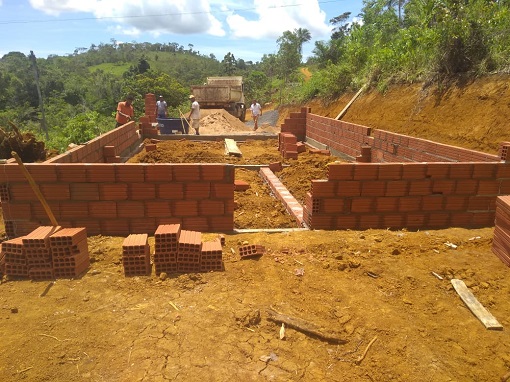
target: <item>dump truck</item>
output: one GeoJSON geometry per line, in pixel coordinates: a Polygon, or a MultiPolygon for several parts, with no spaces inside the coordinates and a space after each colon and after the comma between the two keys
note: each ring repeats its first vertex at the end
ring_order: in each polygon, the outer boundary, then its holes
{"type": "Polygon", "coordinates": [[[244,86],[242,76],[232,76],[228,77],[208,77],[207,82],[203,85],[195,85],[191,86],[192,92],[201,108],[206,109],[218,109],[223,108],[231,114],[244,122],[246,115],[246,108],[244,94],[244,86]]]}

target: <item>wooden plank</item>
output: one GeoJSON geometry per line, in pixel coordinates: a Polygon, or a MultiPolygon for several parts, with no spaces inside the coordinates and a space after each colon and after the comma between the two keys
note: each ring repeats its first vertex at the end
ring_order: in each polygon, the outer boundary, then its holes
{"type": "Polygon", "coordinates": [[[503,327],[496,319],[476,298],[468,289],[463,281],[458,279],[452,279],[451,282],[456,291],[464,302],[472,312],[484,325],[487,329],[498,330],[503,330],[503,327]]]}
{"type": "Polygon", "coordinates": [[[233,139],[227,138],[225,140],[225,154],[227,155],[242,156],[242,152],[239,149],[236,143],[233,139]]]}
{"type": "Polygon", "coordinates": [[[365,89],[366,85],[359,89],[359,90],[344,108],[336,117],[335,119],[337,120],[341,119],[348,109],[361,93],[364,89],[365,89]]]}

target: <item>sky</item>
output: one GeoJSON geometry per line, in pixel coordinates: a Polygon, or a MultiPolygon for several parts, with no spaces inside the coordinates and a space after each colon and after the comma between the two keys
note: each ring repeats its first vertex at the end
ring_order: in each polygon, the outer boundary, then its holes
{"type": "Polygon", "coordinates": [[[239,0],[6,0],[0,0],[0,33],[2,37],[0,44],[0,57],[9,52],[21,52],[28,55],[32,50],[37,58],[45,58],[51,55],[70,55],[78,48],[89,48],[93,45],[128,42],[176,43],[188,50],[191,43],[193,50],[208,56],[212,53],[220,62],[228,52],[232,53],[236,59],[255,62],[260,61],[264,54],[273,54],[278,52],[277,39],[286,31],[293,31],[298,28],[309,29],[312,39],[303,45],[303,58],[310,56],[317,40],[328,40],[333,27],[328,20],[347,12],[351,12],[350,22],[361,12],[362,0],[259,0],[255,1],[239,0]]]}

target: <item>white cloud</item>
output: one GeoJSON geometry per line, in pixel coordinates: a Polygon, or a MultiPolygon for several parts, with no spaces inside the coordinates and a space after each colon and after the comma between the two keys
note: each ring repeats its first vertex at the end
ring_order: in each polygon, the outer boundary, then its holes
{"type": "Polygon", "coordinates": [[[209,0],[196,0],[192,1],[180,0],[148,0],[129,1],[107,0],[30,0],[31,5],[36,9],[51,15],[59,16],[64,13],[75,12],[91,13],[98,19],[119,24],[121,28],[115,28],[118,32],[132,35],[146,32],[157,34],[171,33],[176,34],[200,34],[204,33],[215,36],[222,36],[226,34],[220,22],[211,12],[209,0]]]}
{"type": "Polygon", "coordinates": [[[233,36],[240,38],[250,38],[257,39],[268,38],[275,39],[281,36],[284,31],[292,31],[299,28],[308,29],[314,39],[322,38],[330,34],[331,28],[326,20],[326,13],[320,9],[319,2],[315,0],[282,0],[278,1],[264,0],[260,0],[253,3],[253,20],[234,12],[226,18],[233,36]]]}
{"type": "Polygon", "coordinates": [[[158,36],[166,34],[178,34],[182,35],[203,34],[219,37],[229,35],[234,38],[243,39],[276,39],[285,31],[300,28],[308,29],[314,40],[329,36],[331,29],[326,20],[326,13],[320,9],[319,0],[260,0],[256,1],[238,0],[133,0],[129,1],[109,0],[29,0],[32,7],[49,15],[60,16],[66,13],[89,13],[100,20],[114,24],[110,29],[128,36],[135,36],[145,32],[158,36]]]}

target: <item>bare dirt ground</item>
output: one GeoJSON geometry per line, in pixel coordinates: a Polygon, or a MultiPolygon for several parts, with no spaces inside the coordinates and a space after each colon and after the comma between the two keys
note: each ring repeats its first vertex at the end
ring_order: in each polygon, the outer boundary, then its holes
{"type": "MultiPolygon", "coordinates": [[[[329,231],[289,230],[296,227],[253,170],[236,168],[236,178],[249,181],[250,190],[236,193],[235,223],[237,228],[290,228],[281,232],[266,231],[226,235],[224,252],[225,272],[143,277],[124,278],[120,259],[123,237],[89,237],[90,269],[80,279],[49,282],[6,280],[0,285],[0,379],[7,381],[450,381],[499,381],[510,369],[509,310],[510,277],[508,268],[491,252],[493,228],[470,230],[456,228],[413,232],[405,230],[329,231]],[[449,281],[453,278],[462,279],[479,300],[503,324],[503,331],[487,330],[460,299],[449,281]],[[270,320],[269,309],[304,320],[335,341],[328,341],[289,327],[284,328],[270,320]],[[267,253],[257,259],[241,260],[237,248],[246,243],[265,245],[267,253]]],[[[504,128],[510,118],[510,97],[506,79],[495,78],[446,92],[442,97],[418,86],[396,88],[383,95],[368,94],[361,97],[343,119],[408,134],[495,153],[500,142],[510,138],[504,128]]],[[[265,163],[280,160],[275,142],[248,141],[239,144],[243,158],[224,157],[222,142],[160,142],[157,151],[140,153],[132,161],[191,161],[245,164],[265,163]]],[[[304,153],[298,161],[284,161],[285,169],[277,174],[297,199],[302,201],[311,179],[324,178],[326,165],[335,158],[304,153]]],[[[311,104],[312,112],[335,117],[353,94],[326,106],[318,102],[311,104]]],[[[213,240],[217,233],[206,233],[202,239],[213,240]]],[[[294,107],[280,110],[281,118],[294,107]]]]}

